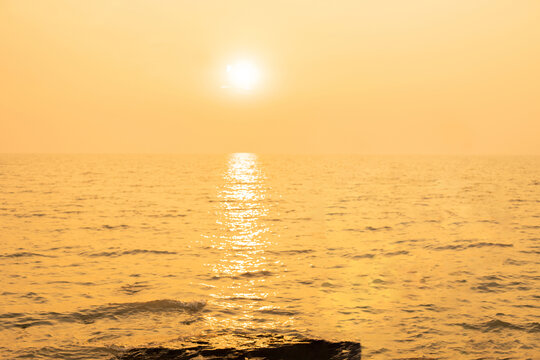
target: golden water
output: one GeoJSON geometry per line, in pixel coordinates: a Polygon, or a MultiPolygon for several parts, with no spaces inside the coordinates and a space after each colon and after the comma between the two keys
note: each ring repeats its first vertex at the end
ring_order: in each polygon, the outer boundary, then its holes
{"type": "Polygon", "coordinates": [[[267,335],[284,342],[300,338],[361,341],[364,359],[383,359],[418,357],[457,359],[538,358],[539,331],[540,157],[372,157],[350,156],[258,156],[254,154],[234,154],[221,156],[61,155],[0,155],[0,338],[0,357],[107,359],[129,347],[160,346],[181,347],[203,339],[218,347],[237,347],[264,342],[267,335]]]}

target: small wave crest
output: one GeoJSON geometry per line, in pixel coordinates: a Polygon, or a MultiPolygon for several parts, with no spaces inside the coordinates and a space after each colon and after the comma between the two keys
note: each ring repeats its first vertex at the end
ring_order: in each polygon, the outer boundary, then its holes
{"type": "Polygon", "coordinates": [[[264,306],[257,311],[264,314],[278,315],[283,316],[293,316],[298,315],[298,312],[288,309],[283,309],[276,307],[268,306],[264,306]]]}
{"type": "Polygon", "coordinates": [[[0,254],[0,258],[12,258],[31,257],[52,257],[54,256],[39,254],[40,253],[24,252],[15,252],[17,253],[4,254],[0,254]]]}
{"type": "Polygon", "coordinates": [[[376,256],[375,254],[367,253],[365,254],[359,254],[351,256],[349,256],[353,259],[361,259],[368,258],[370,259],[375,257],[376,256]]]}
{"type": "Polygon", "coordinates": [[[363,228],[348,228],[344,229],[344,231],[355,232],[368,232],[384,231],[388,231],[392,230],[392,227],[388,226],[375,227],[373,226],[367,226],[363,228]]]}
{"type": "Polygon", "coordinates": [[[536,322],[521,325],[519,324],[515,324],[501,320],[497,319],[493,319],[484,323],[476,324],[472,324],[464,323],[456,324],[466,329],[479,331],[486,332],[494,332],[506,330],[513,330],[524,331],[530,333],[536,333],[540,332],[540,323],[536,322]]]}
{"type": "Polygon", "coordinates": [[[433,250],[464,250],[470,248],[498,247],[501,248],[513,247],[513,244],[502,243],[482,242],[474,242],[476,243],[466,244],[467,245],[457,244],[449,245],[434,247],[433,250]]]}
{"type": "Polygon", "coordinates": [[[404,255],[408,255],[409,253],[409,251],[403,250],[399,250],[401,251],[389,252],[385,253],[384,256],[391,256],[404,255]]]}
{"type": "Polygon", "coordinates": [[[88,324],[101,319],[115,319],[147,313],[183,313],[191,315],[199,312],[206,306],[206,302],[202,301],[185,302],[176,300],[163,299],[144,302],[120,303],[104,305],[69,313],[47,312],[32,314],[12,313],[0,314],[0,328],[26,328],[38,325],[51,325],[55,322],[76,322],[88,324]]]}
{"type": "Polygon", "coordinates": [[[247,272],[240,274],[240,277],[249,278],[257,277],[261,277],[272,276],[273,274],[271,271],[263,270],[259,271],[247,272]]]}
{"type": "Polygon", "coordinates": [[[211,277],[210,280],[217,280],[224,279],[228,278],[238,280],[238,279],[247,278],[255,278],[272,276],[274,275],[271,271],[265,270],[262,270],[258,271],[250,271],[238,274],[239,275],[216,275],[211,277]]]}
{"type": "Polygon", "coordinates": [[[293,249],[291,250],[281,250],[277,251],[275,250],[271,250],[265,251],[270,254],[281,255],[290,255],[307,254],[312,253],[315,251],[311,249],[293,249]]]}
{"type": "Polygon", "coordinates": [[[60,347],[51,346],[39,347],[32,347],[17,351],[11,352],[9,354],[9,359],[56,359],[89,360],[109,360],[116,355],[122,353],[122,349],[119,347],[109,346],[89,346],[70,344],[60,347]]]}
{"type": "Polygon", "coordinates": [[[84,256],[93,257],[117,257],[127,255],[151,254],[170,255],[178,254],[174,251],[147,250],[145,249],[133,249],[135,250],[115,251],[106,252],[90,253],[81,253],[80,255],[84,256]]]}

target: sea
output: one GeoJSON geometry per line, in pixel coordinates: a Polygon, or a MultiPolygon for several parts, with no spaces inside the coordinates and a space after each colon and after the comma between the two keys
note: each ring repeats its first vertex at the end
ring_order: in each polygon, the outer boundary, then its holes
{"type": "Polygon", "coordinates": [[[267,351],[269,358],[398,359],[540,359],[540,156],[420,156],[266,155],[237,153],[220,155],[92,155],[0,154],[0,359],[174,359],[254,358],[267,351]]]}

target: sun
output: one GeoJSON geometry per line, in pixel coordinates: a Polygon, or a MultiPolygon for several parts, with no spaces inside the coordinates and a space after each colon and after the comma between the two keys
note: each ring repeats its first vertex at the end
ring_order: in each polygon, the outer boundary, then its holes
{"type": "Polygon", "coordinates": [[[228,88],[232,88],[238,90],[251,91],[258,82],[260,78],[260,73],[258,68],[251,62],[246,60],[242,60],[232,64],[228,64],[226,68],[227,78],[227,85],[222,87],[228,88]]]}

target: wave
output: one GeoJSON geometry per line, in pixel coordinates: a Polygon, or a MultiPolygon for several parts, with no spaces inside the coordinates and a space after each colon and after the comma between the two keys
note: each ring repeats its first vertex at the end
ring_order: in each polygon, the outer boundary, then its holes
{"type": "Polygon", "coordinates": [[[511,244],[503,243],[481,242],[477,242],[471,244],[465,245],[457,244],[453,245],[449,245],[434,247],[433,250],[464,250],[470,248],[496,247],[512,247],[515,245],[511,244]]]}
{"type": "Polygon", "coordinates": [[[112,225],[110,225],[106,224],[101,227],[104,229],[125,229],[129,227],[129,226],[125,224],[117,225],[116,226],[112,225]]]}
{"type": "Polygon", "coordinates": [[[257,271],[245,272],[238,275],[216,275],[211,277],[210,280],[217,280],[227,278],[235,279],[236,280],[244,278],[255,278],[262,277],[271,276],[275,275],[270,271],[266,270],[259,270],[261,271],[257,271]]]}
{"type": "Polygon", "coordinates": [[[466,247],[470,248],[487,247],[513,247],[513,244],[499,243],[484,242],[481,242],[477,243],[470,244],[466,247]]]}
{"type": "Polygon", "coordinates": [[[358,259],[369,258],[373,258],[377,255],[368,253],[367,254],[363,254],[355,255],[351,256],[352,259],[358,259]]]}
{"type": "Polygon", "coordinates": [[[490,293],[520,290],[521,291],[527,291],[531,289],[526,283],[521,282],[517,281],[506,283],[499,282],[495,281],[490,281],[486,282],[482,282],[470,288],[476,291],[486,293],[490,293]]]}
{"type": "Polygon", "coordinates": [[[69,313],[47,312],[32,314],[12,313],[0,314],[0,329],[5,328],[26,328],[38,325],[53,325],[53,322],[75,322],[89,324],[101,319],[116,319],[140,314],[151,313],[184,313],[192,315],[199,312],[206,306],[206,302],[202,301],[185,302],[176,300],[163,299],[144,302],[120,303],[104,305],[69,313]]]}
{"type": "Polygon", "coordinates": [[[89,226],[81,227],[81,229],[86,230],[92,230],[97,231],[108,230],[125,229],[129,228],[129,226],[125,224],[115,225],[111,225],[105,224],[100,227],[93,227],[89,226]]]}
{"type": "Polygon", "coordinates": [[[434,250],[461,250],[465,248],[461,245],[445,245],[447,246],[443,246],[435,247],[434,250]]]}
{"type": "Polygon", "coordinates": [[[484,323],[476,324],[471,324],[465,323],[455,324],[467,329],[472,330],[476,330],[484,332],[493,332],[505,330],[513,330],[524,331],[530,333],[535,333],[540,332],[540,323],[536,322],[532,322],[527,324],[522,325],[514,324],[497,319],[493,319],[484,323]]]}
{"type": "Polygon", "coordinates": [[[152,215],[147,215],[148,217],[155,218],[172,218],[181,217],[185,217],[188,215],[184,214],[150,214],[152,215]]]}
{"type": "MultiPolygon", "coordinates": [[[[56,359],[91,360],[106,360],[115,359],[115,356],[121,353],[122,349],[120,347],[92,346],[70,344],[60,347],[50,346],[40,347],[31,347],[9,353],[9,359],[56,359]]],[[[4,354],[0,352],[0,356],[4,354]]]]}
{"type": "Polygon", "coordinates": [[[263,301],[264,299],[263,297],[246,295],[244,296],[231,296],[219,297],[220,299],[232,301],[246,301],[244,300],[251,301],[263,301]]]}
{"type": "Polygon", "coordinates": [[[120,289],[120,291],[128,295],[133,295],[151,287],[150,285],[146,284],[146,282],[134,282],[136,283],[123,285],[120,289]]]}
{"type": "Polygon", "coordinates": [[[389,252],[384,254],[384,256],[392,256],[401,255],[405,255],[409,254],[409,252],[404,250],[400,250],[402,251],[389,252]]]}
{"type": "Polygon", "coordinates": [[[520,252],[522,253],[531,254],[540,254],[540,250],[521,250],[520,252]]]}
{"type": "Polygon", "coordinates": [[[158,254],[173,255],[178,253],[174,251],[147,250],[145,249],[133,249],[135,250],[115,251],[108,252],[90,253],[81,253],[80,255],[84,256],[93,257],[116,257],[126,255],[150,254],[158,254]]]}
{"type": "Polygon", "coordinates": [[[40,217],[43,217],[47,215],[44,213],[33,213],[31,214],[14,214],[15,217],[20,218],[40,217]]]}
{"type": "Polygon", "coordinates": [[[0,258],[11,258],[30,257],[55,257],[53,256],[40,254],[36,253],[28,252],[16,252],[18,253],[4,254],[0,254],[0,258]]]}
{"type": "Polygon", "coordinates": [[[323,340],[313,340],[311,339],[295,343],[274,345],[267,347],[249,348],[245,349],[225,348],[212,348],[208,346],[202,346],[188,347],[180,349],[154,348],[137,348],[129,350],[120,355],[116,355],[116,359],[121,360],[164,360],[173,359],[177,360],[192,359],[235,359],[239,360],[256,358],[262,360],[295,359],[314,359],[312,360],[333,359],[338,360],[342,359],[361,360],[361,344],[354,342],[331,342],[323,340]]]}
{"type": "MultiPolygon", "coordinates": [[[[357,260],[358,259],[371,259],[377,256],[376,254],[372,253],[367,253],[365,254],[350,255],[350,254],[345,255],[345,257],[357,260]]],[[[401,251],[398,251],[382,253],[383,256],[391,256],[404,255],[408,255],[410,251],[403,250],[399,250],[401,251]]]]}
{"type": "Polygon", "coordinates": [[[257,277],[272,276],[273,274],[271,271],[263,270],[259,271],[247,272],[240,274],[241,277],[253,278],[251,277],[257,277]]]}
{"type": "Polygon", "coordinates": [[[344,231],[359,232],[364,232],[369,231],[373,232],[378,231],[387,231],[392,230],[392,227],[388,226],[377,227],[367,226],[364,228],[348,228],[344,229],[344,231]]]}
{"type": "Polygon", "coordinates": [[[268,253],[278,255],[291,255],[302,254],[313,253],[314,251],[315,250],[307,249],[299,249],[293,250],[295,249],[291,250],[271,250],[265,251],[268,253]]]}
{"type": "Polygon", "coordinates": [[[266,306],[259,309],[258,312],[265,314],[277,315],[284,316],[293,316],[298,315],[298,312],[290,310],[282,309],[274,307],[268,306],[266,306]]]}

